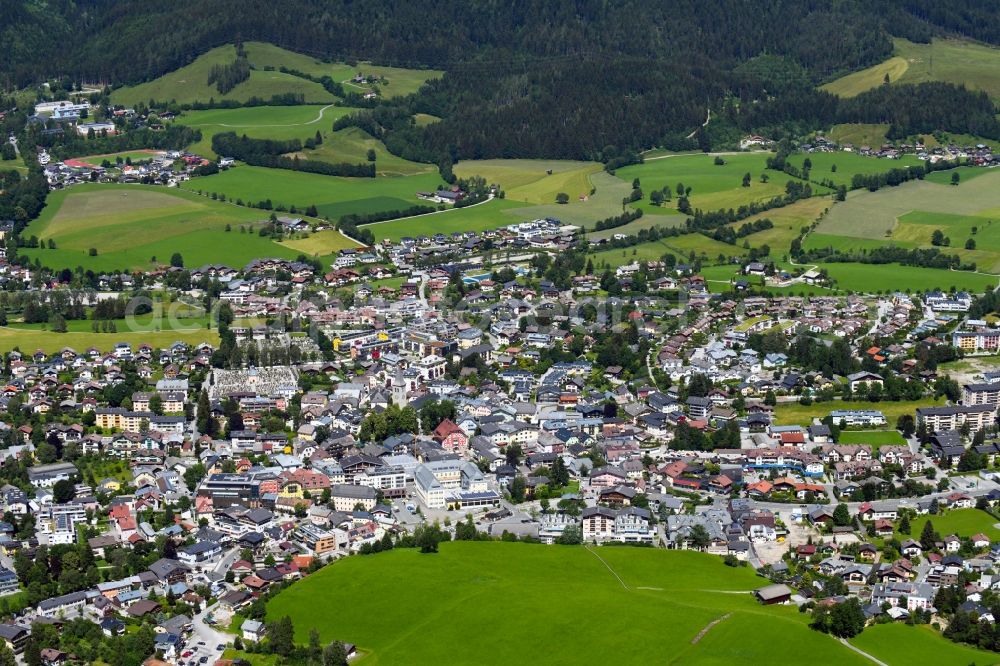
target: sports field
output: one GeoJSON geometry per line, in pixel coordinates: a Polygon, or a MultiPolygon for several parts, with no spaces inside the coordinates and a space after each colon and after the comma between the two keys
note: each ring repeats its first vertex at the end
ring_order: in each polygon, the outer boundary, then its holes
{"type": "Polygon", "coordinates": [[[780,403],[775,407],[774,420],[777,425],[800,425],[807,426],[811,424],[813,418],[827,416],[833,410],[877,410],[883,413],[888,423],[894,424],[899,416],[903,414],[914,414],[916,407],[942,406],[946,403],[942,400],[933,400],[928,398],[916,401],[881,401],[876,403],[870,402],[855,401],[845,402],[840,400],[823,403],[817,403],[807,406],[796,403],[780,403]]]}
{"type": "Polygon", "coordinates": [[[841,444],[867,444],[876,449],[881,446],[898,445],[905,445],[906,441],[898,431],[894,430],[854,431],[845,431],[840,432],[837,442],[841,444]]]}
{"type": "Polygon", "coordinates": [[[184,103],[229,100],[244,102],[255,96],[264,99],[270,99],[273,95],[288,93],[303,94],[306,102],[315,103],[331,103],[335,98],[319,84],[277,71],[251,70],[249,80],[239,84],[226,94],[220,94],[216,86],[207,83],[211,68],[215,65],[229,65],[236,60],[236,49],[232,44],[215,48],[201,55],[188,65],[148,82],[133,86],[126,86],[113,91],[111,97],[113,103],[130,106],[153,99],[159,101],[173,101],[184,103]]]}
{"type": "Polygon", "coordinates": [[[341,560],[289,588],[268,603],[268,620],[290,615],[298,642],[306,643],[312,627],[319,631],[321,643],[336,639],[354,643],[365,653],[361,664],[415,664],[448,663],[506,664],[543,654],[545,664],[614,663],[673,663],[696,664],[761,663],[773,660],[775,645],[793,645],[814,664],[866,664],[864,658],[807,626],[808,616],[790,607],[761,607],[747,592],[766,583],[747,568],[726,568],[718,558],[694,552],[608,547],[557,547],[512,543],[455,542],[442,544],[438,554],[423,555],[411,549],[341,560]],[[657,640],[622,640],[642,635],[655,636],[657,640]]]}
{"type": "Polygon", "coordinates": [[[929,44],[918,44],[898,37],[894,42],[894,55],[886,61],[870,68],[853,73],[822,86],[824,90],[842,96],[851,97],[883,84],[885,73],[889,74],[891,83],[918,83],[928,81],[942,81],[965,85],[970,88],[984,90],[994,99],[1000,99],[1000,49],[967,41],[948,39],[935,39],[929,44]]]}
{"type": "MultiPolygon", "coordinates": [[[[724,165],[714,165],[715,156],[703,154],[684,154],[663,156],[649,159],[642,164],[628,166],[617,170],[616,176],[630,185],[634,178],[639,178],[645,199],[632,205],[643,208],[646,214],[664,213],[665,209],[676,208],[678,197],[676,190],[679,183],[692,189],[689,200],[692,208],[708,211],[737,207],[751,202],[768,200],[785,193],[785,184],[791,178],[782,172],[766,171],[766,160],[770,153],[764,152],[723,155],[724,165]],[[658,207],[651,204],[649,198],[651,191],[669,186],[671,193],[671,200],[658,207]],[[742,187],[742,180],[745,173],[751,173],[750,187],[742,187]],[[765,172],[768,182],[762,183],[760,177],[765,172]]],[[[814,186],[815,190],[825,192],[825,189],[814,186]]]]}
{"type": "Polygon", "coordinates": [[[992,540],[1000,539],[1000,530],[995,526],[999,521],[991,515],[978,509],[955,509],[936,515],[920,516],[912,522],[911,535],[920,535],[925,523],[929,521],[933,523],[934,529],[943,537],[953,534],[963,537],[969,537],[978,533],[984,533],[992,540]]]}
{"type": "Polygon", "coordinates": [[[871,241],[892,242],[904,247],[932,247],[930,242],[933,232],[938,228],[952,241],[946,252],[957,254],[966,261],[975,261],[979,270],[1000,273],[1000,171],[979,169],[975,175],[966,169],[958,172],[963,176],[960,186],[950,186],[950,171],[932,174],[933,178],[882,189],[876,192],[860,191],[850,192],[847,201],[835,205],[804,243],[806,248],[831,246],[844,249],[875,246],[871,241]],[[975,241],[976,250],[964,250],[966,241],[971,238],[975,241]],[[856,242],[852,239],[866,239],[868,243],[856,242]],[[972,227],[976,227],[977,233],[972,235],[972,227]]]}
{"type": "Polygon", "coordinates": [[[265,106],[228,109],[214,109],[184,112],[175,122],[198,129],[202,132],[202,140],[189,147],[191,151],[202,155],[213,156],[211,148],[212,138],[215,134],[229,132],[254,138],[284,140],[296,139],[304,140],[314,136],[318,130],[326,134],[335,120],[356,110],[352,108],[327,105],[302,105],[298,106],[265,106]]]}
{"type": "Polygon", "coordinates": [[[435,173],[403,177],[347,178],[261,167],[241,166],[212,176],[192,179],[182,185],[183,189],[222,193],[229,198],[256,202],[270,198],[274,205],[305,207],[315,204],[320,215],[335,221],[342,215],[354,213],[359,214],[407,208],[422,202],[415,197],[417,191],[433,191],[441,184],[440,177],[435,173]]]}
{"type": "Polygon", "coordinates": [[[22,253],[41,260],[44,265],[55,268],[82,266],[94,270],[147,269],[156,264],[166,264],[174,252],[180,252],[188,267],[218,262],[240,268],[253,258],[271,256],[294,258],[299,253],[254,233],[239,233],[239,227],[262,222],[268,217],[265,212],[232,205],[173,188],[133,185],[86,184],[51,193],[40,217],[29,225],[28,232],[45,241],[51,238],[57,243],[57,249],[22,249],[22,253]],[[97,248],[97,256],[89,256],[89,248],[97,248]],[[228,223],[232,231],[224,231],[228,223]]]}

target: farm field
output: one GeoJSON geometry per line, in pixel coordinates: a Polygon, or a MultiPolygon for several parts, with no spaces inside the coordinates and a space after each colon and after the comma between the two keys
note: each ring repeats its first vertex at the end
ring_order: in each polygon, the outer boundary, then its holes
{"type": "Polygon", "coordinates": [[[416,197],[417,191],[432,191],[440,185],[440,177],[435,173],[407,177],[355,178],[340,177],[264,167],[243,166],[214,175],[193,179],[181,185],[185,189],[221,193],[234,200],[238,198],[255,202],[270,198],[274,205],[305,207],[315,204],[320,215],[334,221],[346,214],[359,214],[404,209],[421,202],[416,197]]]}
{"type": "Polygon", "coordinates": [[[903,414],[913,414],[917,407],[942,406],[946,403],[940,399],[934,400],[930,398],[916,401],[902,401],[892,402],[888,401],[872,402],[852,401],[846,402],[838,400],[825,403],[814,403],[808,406],[804,406],[798,403],[780,403],[775,407],[774,416],[774,422],[779,425],[810,425],[814,417],[822,418],[835,410],[877,410],[883,413],[888,423],[895,424],[897,417],[903,414]]]}
{"type": "Polygon", "coordinates": [[[1000,171],[980,169],[983,173],[964,180],[958,187],[929,181],[912,181],[893,188],[884,188],[876,192],[852,191],[845,202],[834,205],[815,230],[819,238],[807,237],[806,247],[822,247],[828,245],[841,248],[872,247],[872,243],[856,244],[847,240],[831,241],[830,237],[886,242],[891,241],[905,247],[931,247],[930,239],[934,229],[939,229],[953,240],[947,252],[957,254],[965,260],[975,262],[981,271],[1000,272],[1000,236],[994,237],[992,221],[1000,218],[1000,171]],[[977,226],[976,250],[964,250],[965,241],[971,237],[971,226],[977,226]]]}
{"type": "Polygon", "coordinates": [[[644,199],[631,205],[642,208],[646,214],[664,214],[665,208],[676,208],[677,198],[676,187],[680,183],[693,189],[689,200],[692,208],[708,211],[735,207],[756,201],[764,201],[784,194],[786,182],[792,178],[781,172],[765,170],[766,160],[770,153],[758,152],[724,155],[725,165],[714,165],[714,156],[707,154],[686,154],[658,157],[637,165],[631,165],[617,170],[616,176],[629,185],[638,177],[644,194],[644,199]],[[650,192],[668,185],[672,192],[672,200],[661,207],[654,206],[649,201],[650,192]],[[746,188],[742,187],[742,179],[745,173],[751,173],[751,186],[746,188]],[[761,183],[760,176],[766,172],[768,183],[761,183]]]}
{"type": "Polygon", "coordinates": [[[825,268],[831,278],[835,281],[834,286],[841,291],[870,292],[874,289],[878,291],[908,291],[919,292],[936,289],[948,289],[953,288],[980,293],[987,288],[995,288],[998,283],[998,276],[962,271],[954,271],[892,264],[829,263],[819,265],[819,268],[825,268]]]}
{"type": "Polygon", "coordinates": [[[892,430],[856,431],[846,430],[841,432],[837,442],[840,444],[868,444],[876,449],[881,446],[898,445],[905,445],[906,441],[898,431],[892,430]]]}
{"type": "Polygon", "coordinates": [[[151,150],[137,150],[133,151],[128,151],[74,158],[74,161],[81,162],[95,166],[100,166],[105,159],[114,165],[119,157],[123,162],[128,159],[134,162],[148,160],[163,154],[163,151],[151,150]]]}
{"type": "Polygon", "coordinates": [[[464,178],[476,175],[484,177],[488,183],[498,183],[508,198],[535,204],[553,204],[558,193],[567,193],[571,201],[580,201],[589,196],[592,188],[591,175],[601,171],[601,163],[559,160],[499,159],[461,161],[452,168],[457,176],[464,178]]]}
{"type": "Polygon", "coordinates": [[[824,90],[845,97],[854,96],[882,84],[887,72],[892,83],[918,83],[928,81],[945,81],[984,91],[994,99],[1000,98],[1000,50],[972,42],[952,39],[933,39],[930,44],[919,44],[898,37],[894,42],[894,55],[886,61],[864,70],[853,73],[822,86],[824,90]]]}
{"type": "Polygon", "coordinates": [[[230,131],[253,138],[285,140],[296,139],[304,140],[315,135],[318,130],[325,134],[335,120],[354,111],[353,108],[328,105],[302,105],[298,106],[263,106],[228,109],[211,109],[184,112],[175,122],[201,130],[202,140],[188,147],[190,151],[207,156],[214,156],[211,146],[213,135],[230,131]]]}
{"type": "Polygon", "coordinates": [[[866,175],[883,173],[895,168],[923,165],[923,162],[913,155],[905,155],[899,159],[885,159],[862,156],[856,153],[840,151],[836,152],[794,153],[786,160],[801,170],[805,159],[810,159],[812,166],[809,179],[814,182],[831,181],[835,184],[850,186],[853,177],[858,174],[866,175]]]}
{"type": "Polygon", "coordinates": [[[274,95],[288,93],[302,94],[307,103],[329,103],[335,100],[320,84],[277,71],[251,70],[249,79],[237,85],[224,96],[215,86],[207,84],[211,68],[216,65],[229,65],[236,60],[236,49],[232,44],[215,48],[201,55],[191,63],[151,81],[136,85],[123,87],[113,91],[111,97],[112,103],[130,106],[153,99],[158,101],[184,103],[230,100],[244,102],[253,97],[269,99],[274,95]]]}
{"type": "MultiPolygon", "coordinates": [[[[666,244],[665,239],[655,241],[648,242],[625,248],[614,248],[600,250],[591,254],[595,268],[599,270],[605,267],[614,268],[639,261],[658,261],[666,254],[678,254],[666,244]]],[[[686,257],[681,257],[680,261],[685,261],[686,257]]]]}
{"type": "Polygon", "coordinates": [[[890,82],[898,81],[908,69],[909,65],[907,60],[899,56],[893,56],[884,62],[860,71],[854,72],[822,86],[821,89],[841,97],[853,97],[884,83],[886,75],[890,82]]]}
{"type": "Polygon", "coordinates": [[[219,202],[181,190],[153,186],[88,184],[51,193],[43,213],[28,228],[30,233],[45,241],[51,238],[57,243],[57,249],[23,249],[22,253],[52,268],[73,268],[80,266],[94,270],[147,269],[154,265],[167,263],[174,252],[180,252],[189,267],[216,262],[241,267],[255,257],[273,256],[295,258],[297,253],[255,233],[239,233],[239,227],[260,222],[266,218],[264,212],[219,202]],[[98,256],[89,256],[89,248],[97,248],[98,256]],[[224,231],[227,224],[231,226],[231,232],[224,231]]]}
{"type": "Polygon", "coordinates": [[[999,521],[984,511],[974,509],[955,509],[936,515],[919,516],[912,521],[911,535],[920,535],[926,522],[932,522],[934,529],[943,537],[953,534],[963,537],[970,537],[975,534],[983,533],[992,539],[1000,539],[1000,530],[995,526],[999,521]]]}
{"type": "Polygon", "coordinates": [[[216,330],[197,329],[193,330],[141,331],[119,331],[115,333],[71,332],[61,333],[9,326],[0,328],[0,348],[7,350],[18,348],[24,352],[31,352],[37,349],[42,349],[49,352],[56,351],[68,346],[80,351],[92,346],[108,352],[119,342],[126,342],[134,346],[147,343],[156,348],[167,347],[176,341],[180,341],[195,345],[205,342],[218,346],[219,338],[216,330]]]}
{"type": "Polygon", "coordinates": [[[802,228],[811,224],[827,209],[833,204],[827,197],[812,197],[813,198],[798,201],[786,206],[763,212],[727,226],[738,229],[745,224],[754,222],[760,219],[769,219],[774,224],[773,228],[757,232],[738,240],[738,245],[742,246],[744,240],[748,241],[753,248],[768,245],[771,249],[771,256],[776,257],[788,252],[792,242],[799,234],[802,228]]]}
{"type": "Polygon", "coordinates": [[[644,214],[642,218],[633,221],[619,227],[612,228],[599,231],[589,231],[586,236],[590,239],[599,239],[610,238],[618,234],[633,235],[641,230],[656,227],[673,227],[683,225],[687,217],[670,209],[675,215],[648,215],[644,214]]]}
{"type": "Polygon", "coordinates": [[[366,75],[373,75],[385,78],[387,83],[378,85],[380,94],[386,98],[390,98],[408,95],[416,92],[428,81],[442,77],[445,73],[441,70],[400,68],[373,64],[369,62],[360,62],[354,66],[341,63],[334,65],[330,73],[334,80],[342,82],[346,91],[354,90],[360,92],[370,89],[368,85],[351,84],[348,80],[360,72],[366,75]]]}
{"type": "Polygon", "coordinates": [[[344,249],[358,247],[358,243],[335,229],[328,229],[310,234],[305,238],[283,240],[282,245],[310,256],[323,256],[332,254],[344,249]]]}
{"type": "Polygon", "coordinates": [[[952,642],[939,636],[932,627],[925,625],[910,626],[899,623],[868,626],[861,634],[853,638],[848,642],[880,660],[891,665],[902,664],[909,666],[939,666],[943,664],[975,664],[979,666],[990,666],[1000,663],[1000,655],[962,644],[952,642]]]}
{"type": "Polygon", "coordinates": [[[719,559],[698,553],[626,548],[547,547],[513,543],[454,542],[442,544],[438,554],[423,555],[413,549],[401,549],[370,557],[347,558],[329,566],[283,592],[268,603],[268,620],[291,616],[299,643],[306,643],[310,629],[319,631],[321,643],[336,639],[355,643],[365,654],[362,664],[403,664],[452,663],[507,664],[518,655],[545,653],[548,664],[605,663],[666,663],[723,664],[738,658],[752,662],[766,660],[777,642],[794,642],[816,664],[865,664],[865,659],[826,636],[807,629],[808,616],[789,608],[759,606],[749,594],[727,593],[751,590],[765,583],[749,569],[726,569],[719,559]],[[560,607],[598,606],[606,612],[559,617],[539,625],[531,610],[551,606],[556,598],[560,607]],[[620,642],[621,631],[636,632],[636,622],[645,622],[662,640],[620,642]],[[391,593],[395,601],[390,606],[378,601],[391,593]],[[696,639],[700,631],[723,616],[720,622],[696,639]],[[554,652],[546,648],[558,639],[562,648],[554,652]],[[343,603],[351,603],[352,613],[342,613],[343,603]],[[401,627],[400,631],[385,632],[384,626],[401,627]],[[560,640],[572,630],[574,641],[560,640]],[[518,635],[516,643],[503,636],[518,635]]]}
{"type": "Polygon", "coordinates": [[[406,176],[424,173],[436,173],[438,168],[434,165],[410,161],[394,155],[388,151],[383,143],[356,126],[337,131],[322,131],[323,143],[314,150],[304,150],[296,154],[304,159],[314,159],[334,163],[346,162],[355,163],[366,163],[368,150],[374,150],[376,155],[375,163],[377,176],[406,176]]]}
{"type": "MultiPolygon", "coordinates": [[[[603,171],[590,174],[589,180],[596,191],[585,202],[571,198],[569,203],[562,205],[554,203],[541,204],[522,208],[513,208],[508,211],[510,219],[507,224],[546,217],[556,218],[567,224],[591,229],[596,221],[622,214],[622,199],[632,191],[630,185],[603,171]]],[[[677,220],[667,220],[664,224],[670,226],[677,220]]]]}
{"type": "Polygon", "coordinates": [[[721,257],[728,258],[746,255],[747,251],[740,245],[733,245],[715,240],[699,233],[692,233],[663,239],[663,243],[682,259],[689,259],[693,252],[695,257],[700,257],[705,261],[714,261],[721,257]]]}
{"type": "Polygon", "coordinates": [[[412,237],[442,233],[449,234],[458,231],[482,231],[496,229],[521,220],[508,214],[512,211],[519,210],[524,206],[523,202],[495,198],[488,202],[464,208],[365,225],[365,228],[370,229],[378,240],[387,238],[396,241],[407,236],[412,237]]]}
{"type": "Polygon", "coordinates": [[[993,169],[988,169],[977,167],[963,166],[948,170],[932,172],[925,177],[925,180],[942,185],[950,185],[953,173],[958,173],[960,178],[960,182],[964,184],[975,178],[986,175],[996,173],[993,169]]]}
{"type": "Polygon", "coordinates": [[[889,124],[867,124],[854,123],[834,125],[826,135],[830,139],[839,144],[850,143],[859,147],[864,145],[873,146],[879,146],[886,142],[886,135],[889,129],[889,124]]]}

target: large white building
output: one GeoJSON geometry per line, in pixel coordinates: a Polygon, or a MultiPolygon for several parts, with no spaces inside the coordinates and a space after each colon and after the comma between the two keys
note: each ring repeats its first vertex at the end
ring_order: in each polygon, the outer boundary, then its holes
{"type": "Polygon", "coordinates": [[[489,506],[498,504],[500,497],[496,492],[489,489],[485,477],[476,465],[468,461],[452,460],[428,462],[417,467],[414,472],[415,489],[419,501],[428,508],[489,506]]]}

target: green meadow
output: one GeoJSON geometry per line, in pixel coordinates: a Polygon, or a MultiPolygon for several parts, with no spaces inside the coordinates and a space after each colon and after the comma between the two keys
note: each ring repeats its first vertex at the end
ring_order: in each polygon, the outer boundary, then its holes
{"type": "Polygon", "coordinates": [[[906,441],[898,431],[894,430],[860,431],[845,431],[841,432],[837,441],[841,444],[867,444],[876,449],[881,446],[896,445],[906,445],[906,441]]]}
{"type": "Polygon", "coordinates": [[[271,198],[273,205],[305,207],[315,204],[320,215],[335,221],[342,215],[371,213],[408,208],[421,202],[416,196],[417,191],[434,191],[442,182],[437,173],[423,174],[405,177],[349,178],[261,167],[241,166],[215,175],[190,180],[181,186],[185,189],[225,194],[227,198],[256,202],[271,198]]]}
{"type": "Polygon", "coordinates": [[[995,99],[1000,99],[1000,49],[968,41],[934,38],[930,44],[921,44],[898,38],[894,42],[894,53],[891,58],[870,68],[853,73],[822,86],[823,89],[840,96],[852,97],[882,84],[887,73],[891,83],[917,83],[929,81],[945,81],[984,91],[995,99]]]}
{"type": "Polygon", "coordinates": [[[497,229],[523,220],[508,214],[523,207],[524,203],[496,198],[490,201],[472,206],[366,225],[365,228],[372,231],[376,239],[388,239],[397,241],[404,237],[429,236],[438,233],[448,234],[459,231],[483,231],[497,229]]]}
{"type": "Polygon", "coordinates": [[[856,153],[840,151],[836,152],[796,153],[788,157],[787,161],[802,170],[806,158],[811,161],[810,180],[815,182],[831,181],[836,185],[850,186],[853,177],[860,174],[869,175],[887,172],[891,169],[922,165],[924,163],[913,155],[906,155],[898,159],[885,159],[863,156],[856,153]]]}
{"type": "Polygon", "coordinates": [[[946,403],[942,400],[923,399],[916,401],[901,401],[891,402],[887,401],[873,402],[852,401],[848,402],[838,401],[823,403],[815,403],[807,406],[796,403],[780,403],[775,407],[774,416],[774,422],[779,425],[800,425],[807,426],[812,423],[813,418],[826,416],[833,410],[877,410],[883,413],[888,423],[893,424],[900,415],[907,414],[913,415],[917,407],[942,406],[946,403]]]}
{"type": "Polygon", "coordinates": [[[334,163],[346,162],[353,163],[364,163],[368,161],[368,150],[374,150],[376,156],[375,163],[377,176],[406,176],[438,172],[435,165],[410,161],[390,153],[382,142],[357,127],[349,127],[336,132],[322,131],[323,143],[313,150],[304,150],[295,154],[304,159],[312,159],[334,163]]]}
{"type": "Polygon", "coordinates": [[[939,666],[946,664],[989,666],[1000,663],[1000,655],[963,644],[954,643],[942,638],[930,625],[919,625],[913,626],[900,623],[869,626],[862,634],[850,639],[850,643],[891,666],[939,666]]]}
{"type": "Polygon", "coordinates": [[[932,522],[935,531],[943,537],[953,534],[963,537],[970,537],[978,533],[983,533],[991,539],[1000,539],[1000,530],[996,526],[999,521],[994,517],[984,511],[974,509],[955,509],[936,515],[920,516],[912,522],[911,535],[920,535],[926,522],[932,522]]]}
{"type": "Polygon", "coordinates": [[[886,134],[889,129],[889,124],[870,124],[853,123],[834,125],[826,135],[830,139],[839,144],[850,143],[857,147],[868,145],[872,147],[880,146],[886,142],[886,134]]]}
{"type": "Polygon", "coordinates": [[[273,95],[289,93],[302,94],[308,103],[331,103],[335,98],[319,84],[288,74],[260,69],[253,69],[248,80],[237,85],[223,96],[214,85],[208,85],[209,73],[214,65],[230,65],[236,58],[236,49],[232,44],[215,48],[201,55],[189,64],[151,81],[114,90],[111,97],[113,103],[131,106],[152,99],[159,101],[175,101],[182,104],[186,103],[230,100],[244,103],[252,97],[270,99],[273,95]]]}
{"type": "Polygon", "coordinates": [[[397,665],[439,663],[507,664],[530,655],[543,655],[546,664],[613,663],[675,663],[696,664],[761,663],[773,659],[775,645],[793,645],[814,664],[860,665],[868,662],[830,637],[808,629],[808,616],[791,607],[761,607],[748,592],[767,583],[748,568],[726,568],[718,558],[694,552],[614,547],[552,547],[514,543],[455,542],[442,544],[437,555],[401,549],[369,557],[352,557],[336,562],[285,590],[267,604],[268,620],[291,616],[297,641],[305,644],[312,629],[319,631],[321,643],[335,639],[355,643],[363,654],[360,663],[397,665]],[[646,634],[657,640],[622,640],[646,634]],[[560,612],[543,612],[555,606],[560,612]]]}
{"type": "Polygon", "coordinates": [[[25,352],[32,352],[39,348],[50,353],[71,346],[79,352],[92,346],[104,351],[111,351],[116,343],[125,342],[134,347],[145,343],[157,348],[165,348],[178,341],[194,345],[206,342],[218,346],[219,336],[215,329],[196,328],[176,330],[144,331],[126,331],[122,325],[117,333],[93,333],[92,331],[59,333],[15,326],[0,327],[0,349],[10,350],[16,347],[25,352]]]}
{"type": "MultiPolygon", "coordinates": [[[[691,188],[690,205],[695,209],[710,211],[736,207],[753,202],[765,201],[785,194],[785,184],[792,178],[784,173],[765,169],[769,152],[754,152],[720,156],[726,164],[716,165],[712,154],[679,154],[650,158],[642,164],[628,166],[617,170],[616,176],[630,185],[638,177],[645,198],[634,205],[643,209],[646,214],[664,214],[670,209],[676,209],[678,196],[676,190],[678,184],[691,188]],[[649,202],[650,192],[669,186],[672,199],[657,207],[649,202]],[[745,173],[751,174],[750,187],[742,187],[742,180],[745,173]],[[761,175],[766,175],[767,183],[761,182],[761,175]]],[[[826,193],[825,188],[814,188],[826,193]]]]}
{"type": "Polygon", "coordinates": [[[157,264],[167,264],[173,252],[180,252],[187,266],[193,267],[216,262],[241,267],[254,258],[271,256],[294,258],[298,253],[255,233],[239,233],[240,226],[248,227],[267,219],[266,212],[220,202],[182,190],[154,186],[87,184],[51,193],[43,213],[28,228],[28,233],[39,237],[44,242],[54,239],[57,249],[25,248],[20,252],[53,268],[74,268],[78,266],[93,270],[148,269],[157,264]],[[97,256],[89,256],[90,247],[97,250],[97,256]]]}

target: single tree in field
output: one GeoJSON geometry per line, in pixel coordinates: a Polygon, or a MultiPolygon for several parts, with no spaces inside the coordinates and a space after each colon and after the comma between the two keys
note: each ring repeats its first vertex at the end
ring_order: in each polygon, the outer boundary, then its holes
{"type": "Polygon", "coordinates": [[[744,174],[742,181],[742,187],[746,188],[750,187],[751,181],[751,174],[748,172],[744,174]]]}
{"type": "Polygon", "coordinates": [[[960,181],[960,175],[957,171],[952,173],[951,180],[951,184],[955,186],[959,185],[960,181]]]}
{"type": "Polygon", "coordinates": [[[556,195],[556,204],[567,204],[569,201],[569,197],[567,193],[561,192],[556,195]]]}
{"type": "Polygon", "coordinates": [[[180,268],[184,266],[183,258],[180,252],[175,252],[171,255],[170,262],[170,266],[180,268]]]}
{"type": "Polygon", "coordinates": [[[966,241],[965,245],[965,249],[968,250],[975,250],[976,248],[976,243],[974,239],[970,238],[966,241]]]}

